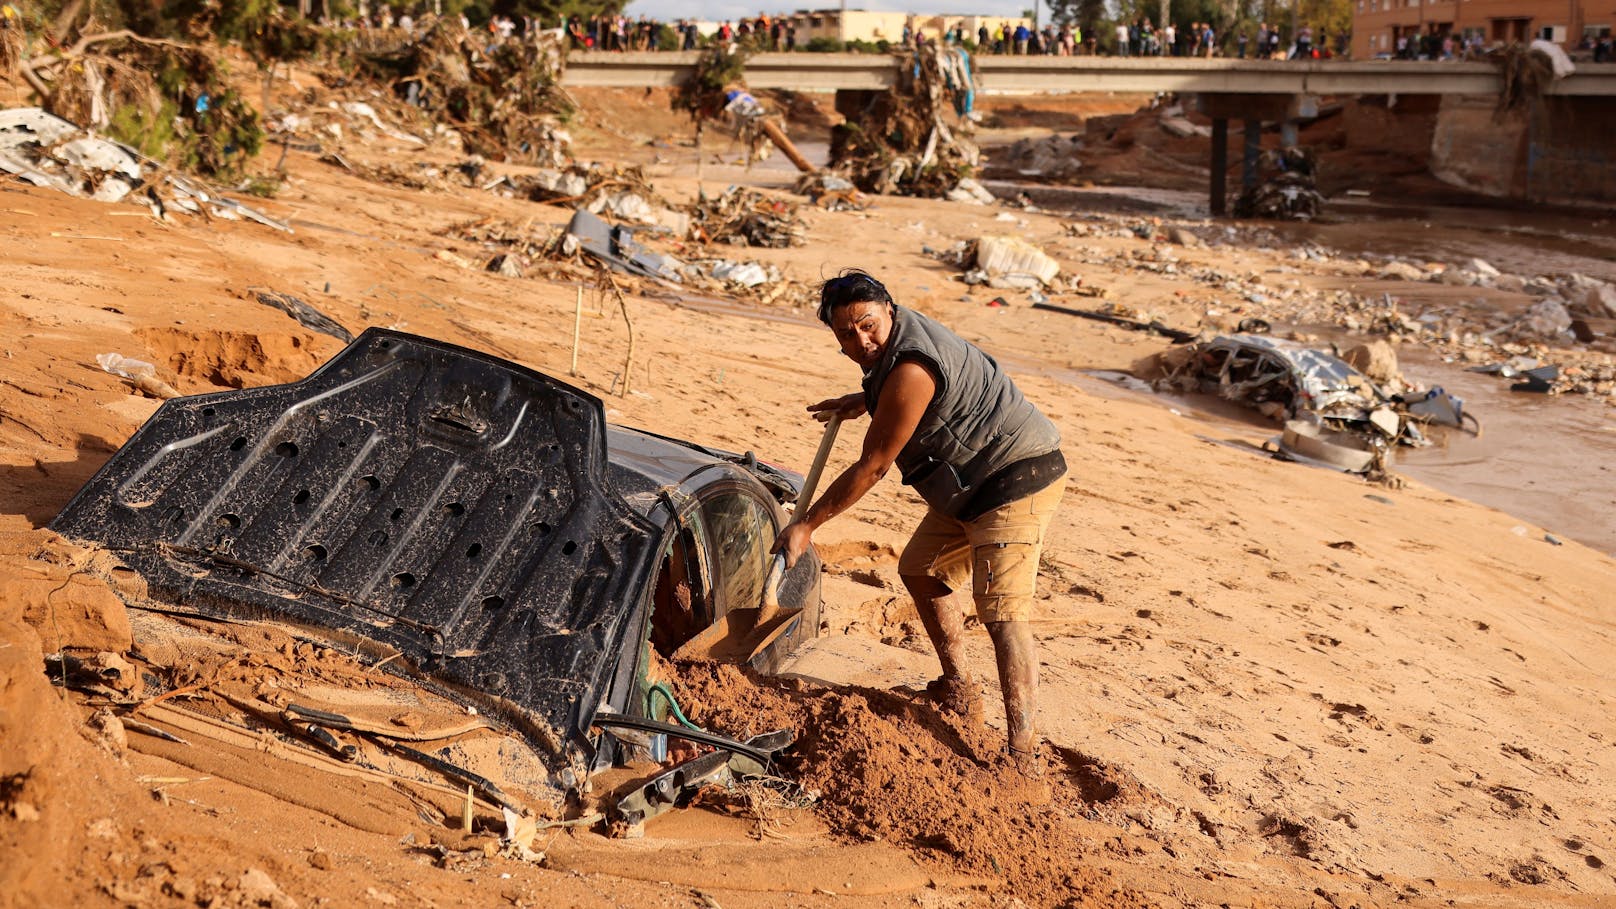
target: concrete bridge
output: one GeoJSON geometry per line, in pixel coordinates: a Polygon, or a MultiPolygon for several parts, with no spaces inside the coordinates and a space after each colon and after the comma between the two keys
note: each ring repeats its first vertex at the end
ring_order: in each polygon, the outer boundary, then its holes
{"type": "MultiPolygon", "coordinates": [[[[1209,208],[1214,217],[1225,213],[1230,119],[1242,122],[1242,183],[1249,188],[1255,182],[1263,123],[1279,122],[1285,145],[1295,144],[1299,123],[1316,116],[1321,96],[1496,96],[1504,89],[1500,69],[1489,63],[1454,63],[1415,61],[1283,61],[1218,58],[1145,58],[985,55],[972,57],[980,92],[1178,93],[1211,119],[1209,208]]],[[[1532,127],[1519,129],[1512,145],[1473,149],[1473,155],[1508,156],[1513,173],[1507,193],[1527,199],[1558,187],[1576,196],[1616,200],[1615,126],[1616,64],[1578,64],[1574,74],[1547,87],[1545,102],[1531,104],[1532,127]]],[[[750,88],[836,93],[836,110],[851,117],[876,93],[890,88],[901,74],[893,55],[824,53],[759,53],[746,60],[745,81],[750,88]]],[[[677,85],[688,77],[700,55],[696,52],[642,53],[573,52],[562,75],[564,86],[632,87],[677,85]]]]}
{"type": "MultiPolygon", "coordinates": [[[[1162,92],[1219,94],[1320,95],[1399,94],[1496,94],[1502,87],[1498,68],[1488,63],[1310,61],[1300,62],[1222,58],[1148,58],[981,55],[972,57],[981,90],[995,92],[1162,92]]],[[[899,72],[892,55],[821,53],[759,53],[746,60],[745,78],[749,88],[805,91],[884,90],[895,82],[899,72]]],[[[562,83],[567,86],[635,87],[676,85],[687,77],[699,56],[698,52],[638,53],[573,52],[568,57],[562,83]]],[[[1548,88],[1553,95],[1616,97],[1616,64],[1579,64],[1576,73],[1548,88]]]]}

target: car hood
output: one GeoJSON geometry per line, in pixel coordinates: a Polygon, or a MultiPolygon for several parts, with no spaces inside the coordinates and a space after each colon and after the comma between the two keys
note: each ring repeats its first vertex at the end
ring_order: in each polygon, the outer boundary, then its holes
{"type": "Polygon", "coordinates": [[[367,650],[504,716],[535,744],[565,786],[588,745],[584,733],[643,614],[661,530],[626,504],[608,481],[605,416],[600,400],[555,379],[482,353],[395,331],[370,329],[311,376],[297,383],[168,400],[86,485],[51,525],[64,535],[95,542],[119,554],[164,602],[215,618],[282,620],[367,650]]]}

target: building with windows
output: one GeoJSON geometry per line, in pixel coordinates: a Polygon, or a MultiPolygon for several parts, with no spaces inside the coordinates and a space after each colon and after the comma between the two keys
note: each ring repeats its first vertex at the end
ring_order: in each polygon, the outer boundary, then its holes
{"type": "Polygon", "coordinates": [[[1439,48],[1442,39],[1451,36],[1455,47],[1461,50],[1467,40],[1479,39],[1482,46],[1541,38],[1563,45],[1569,52],[1591,45],[1610,33],[1616,22],[1616,0],[1407,0],[1352,0],[1354,17],[1351,49],[1353,57],[1359,59],[1398,55],[1399,45],[1417,44],[1422,35],[1439,48]]]}

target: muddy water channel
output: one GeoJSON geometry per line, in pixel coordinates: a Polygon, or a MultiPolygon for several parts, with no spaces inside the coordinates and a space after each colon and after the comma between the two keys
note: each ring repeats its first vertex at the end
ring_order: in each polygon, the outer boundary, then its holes
{"type": "MultiPolygon", "coordinates": [[[[1515,531],[1526,540],[1571,539],[1616,556],[1616,407],[1575,397],[1550,397],[1509,391],[1507,381],[1458,369],[1407,345],[1399,351],[1404,374],[1411,382],[1440,387],[1463,399],[1466,410],[1478,414],[1484,428],[1480,436],[1434,427],[1428,430],[1433,445],[1421,448],[1400,447],[1393,452],[1392,470],[1447,493],[1504,511],[1523,520],[1515,531]],[[1544,528],[1543,534],[1526,523],[1544,528]]],[[[1280,429],[1251,410],[1209,395],[1154,394],[1147,384],[1118,373],[1097,372],[1081,378],[1102,380],[1099,388],[1084,382],[1084,388],[1110,396],[1147,398],[1209,426],[1203,435],[1216,442],[1224,439],[1218,427],[1280,429]]],[[[1069,370],[1041,369],[1038,365],[1001,357],[1012,370],[1080,382],[1069,370]]],[[[1252,447],[1253,456],[1269,456],[1252,447]]]]}
{"type": "MultiPolygon", "coordinates": [[[[1413,383],[1442,387],[1463,399],[1485,428],[1480,438],[1461,433],[1442,434],[1431,448],[1397,450],[1393,469],[1436,488],[1506,511],[1564,537],[1616,555],[1616,409],[1601,400],[1579,395],[1549,396],[1509,391],[1510,381],[1470,371],[1411,344],[1398,348],[1403,373],[1413,383]]],[[[1331,200],[1325,217],[1308,224],[1264,223],[1281,242],[1321,245],[1346,258],[1380,255],[1453,263],[1479,257],[1506,272],[1525,276],[1576,273],[1616,282],[1616,219],[1603,212],[1533,211],[1529,209],[1390,205],[1362,199],[1331,200]]],[[[1054,210],[1204,219],[1207,205],[1203,195],[1173,190],[1106,187],[1071,189],[994,182],[990,187],[1001,196],[1025,189],[1038,204],[1054,210]]],[[[1341,330],[1333,326],[1302,326],[1308,332],[1328,336],[1341,330]]]]}
{"type": "Polygon", "coordinates": [[[1582,396],[1551,396],[1509,391],[1509,382],[1493,377],[1459,370],[1409,345],[1399,350],[1403,372],[1411,382],[1440,386],[1464,399],[1466,408],[1479,416],[1484,430],[1479,438],[1452,432],[1430,448],[1399,450],[1393,469],[1445,491],[1501,509],[1545,528],[1556,536],[1572,539],[1616,555],[1616,408],[1582,396]]]}

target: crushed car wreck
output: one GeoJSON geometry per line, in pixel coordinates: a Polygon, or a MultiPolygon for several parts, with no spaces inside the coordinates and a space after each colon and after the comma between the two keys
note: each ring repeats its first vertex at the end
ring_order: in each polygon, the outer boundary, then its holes
{"type": "Polygon", "coordinates": [[[1436,423],[1479,433],[1479,421],[1463,409],[1463,402],[1438,388],[1419,393],[1390,394],[1345,360],[1296,342],[1253,333],[1220,336],[1170,351],[1160,361],[1164,374],[1155,386],[1185,392],[1209,393],[1253,408],[1285,425],[1277,444],[1279,456],[1357,473],[1381,472],[1391,444],[1417,446],[1430,444],[1420,427],[1436,423]]]}
{"type": "MultiPolygon", "coordinates": [[[[819,627],[819,564],[811,558],[799,563],[766,598],[772,542],[802,479],[743,456],[608,424],[600,400],[558,380],[498,358],[398,331],[370,329],[306,380],[168,400],[77,494],[51,525],[63,535],[100,544],[145,579],[150,595],[168,611],[223,621],[274,620],[310,640],[331,643],[504,723],[528,743],[557,797],[587,789],[587,779],[637,745],[660,757],[669,733],[742,757],[739,768],[766,766],[790,734],[749,745],[662,721],[670,714],[684,720],[657,671],[673,655],[726,658],[769,672],[819,627]]],[[[678,800],[664,785],[659,800],[641,799],[632,810],[639,819],[678,800]]],[[[736,769],[709,756],[712,774],[736,769]]],[[[701,785],[701,774],[685,773],[680,785],[701,785]]]]}

